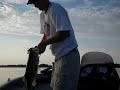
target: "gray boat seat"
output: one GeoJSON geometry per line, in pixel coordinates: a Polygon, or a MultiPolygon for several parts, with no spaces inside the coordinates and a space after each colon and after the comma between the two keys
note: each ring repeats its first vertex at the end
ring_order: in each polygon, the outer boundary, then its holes
{"type": "Polygon", "coordinates": [[[82,58],[81,65],[80,73],[79,78],[78,86],[78,90],[118,90],[119,82],[119,78],[118,74],[116,70],[112,65],[114,64],[114,62],[111,56],[105,53],[101,52],[89,52],[85,54],[84,54],[82,58]]]}
{"type": "Polygon", "coordinates": [[[111,56],[108,54],[102,52],[92,51],[94,52],[89,52],[83,55],[81,62],[81,66],[83,66],[89,64],[101,64],[110,63],[114,63],[114,62],[111,56]]]}

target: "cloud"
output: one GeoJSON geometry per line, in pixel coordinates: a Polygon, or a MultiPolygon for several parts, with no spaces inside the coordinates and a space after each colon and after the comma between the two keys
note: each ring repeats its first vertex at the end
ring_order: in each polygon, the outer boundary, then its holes
{"type": "MultiPolygon", "coordinates": [[[[119,61],[119,53],[120,29],[120,0],[51,0],[61,4],[66,8],[69,14],[71,22],[74,28],[77,39],[80,46],[79,45],[79,50],[83,53],[88,51],[95,50],[101,51],[101,50],[109,52],[113,52],[115,58],[116,56],[119,61]]],[[[0,0],[0,37],[1,41],[3,41],[1,49],[2,50],[8,53],[13,51],[13,58],[14,54],[18,54],[15,52],[19,52],[17,57],[14,59],[16,60],[16,58],[22,62],[23,62],[28,59],[27,58],[23,58],[25,55],[22,55],[22,57],[19,57],[20,53],[22,53],[24,49],[26,55],[26,50],[23,47],[28,48],[30,47],[38,44],[41,38],[39,33],[40,29],[40,21],[39,14],[38,10],[33,7],[29,5],[28,6],[26,5],[27,1],[28,0],[0,0]],[[5,47],[6,47],[10,48],[9,52],[7,48],[5,51],[5,47]],[[15,49],[14,49],[14,45],[15,46],[19,47],[15,49]],[[9,43],[9,47],[5,45],[9,43]],[[13,49],[15,50],[14,51],[11,50],[13,49]]],[[[50,57],[50,51],[46,50],[48,51],[39,59],[44,60],[43,62],[47,63],[48,61],[48,56],[49,58],[49,62],[51,62],[50,60],[53,60],[52,54],[50,57]],[[45,58],[46,56],[47,54],[47,58],[45,58]]],[[[18,63],[18,61],[12,61],[15,63],[18,63]]],[[[8,55],[11,56],[11,54],[8,55]]],[[[9,58],[5,59],[8,60],[8,59],[9,58]]]]}
{"type": "Polygon", "coordinates": [[[17,35],[19,34],[22,35],[20,34],[27,35],[25,34],[30,35],[39,35],[40,26],[39,15],[36,9],[30,6],[29,6],[22,4],[9,3],[5,3],[1,2],[0,15],[0,20],[1,18],[0,25],[1,25],[0,28],[0,33],[13,34],[17,34],[17,35]]]}
{"type": "Polygon", "coordinates": [[[99,8],[91,9],[85,9],[73,8],[68,10],[72,23],[76,33],[79,35],[77,36],[85,37],[94,38],[92,37],[97,38],[109,38],[120,39],[120,29],[119,31],[120,25],[120,18],[119,20],[120,16],[119,17],[120,13],[120,9],[119,8],[115,8],[110,10],[96,10],[99,8]]]}
{"type": "Polygon", "coordinates": [[[49,1],[60,2],[74,2],[78,0],[51,0],[49,1]]]}
{"type": "MultiPolygon", "coordinates": [[[[102,0],[98,2],[98,0],[57,0],[58,1],[57,2],[67,3],[63,5],[70,3],[70,5],[67,9],[68,12],[73,26],[78,37],[80,37],[87,38],[85,37],[92,38],[103,38],[120,39],[120,29],[119,31],[120,25],[120,7],[115,7],[107,9],[105,8],[116,3],[120,1],[116,0],[113,3],[113,0],[108,0],[112,2],[108,2],[107,0],[102,0]],[[107,6],[106,7],[102,6],[102,4],[107,6]],[[73,3],[76,6],[72,6],[73,3]],[[83,4],[80,4],[81,3],[83,4]],[[98,6],[95,6],[96,5],[98,6]]],[[[0,2],[0,33],[8,34],[25,35],[32,35],[39,36],[40,26],[40,22],[39,13],[34,7],[26,5],[27,0],[5,0],[7,1],[2,0],[2,2],[0,2]]],[[[54,0],[51,1],[57,1],[56,0],[54,0]]]]}
{"type": "Polygon", "coordinates": [[[4,2],[13,3],[13,2],[17,4],[20,4],[25,3],[29,0],[2,0],[2,2],[4,2]]]}
{"type": "Polygon", "coordinates": [[[85,6],[87,7],[89,7],[94,3],[90,0],[84,0],[85,6]]]}

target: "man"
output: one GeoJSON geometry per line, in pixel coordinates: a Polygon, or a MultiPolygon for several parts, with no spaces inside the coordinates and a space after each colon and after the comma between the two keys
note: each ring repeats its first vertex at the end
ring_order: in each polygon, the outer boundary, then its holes
{"type": "Polygon", "coordinates": [[[76,90],[77,88],[77,84],[79,76],[80,66],[80,58],[79,53],[77,49],[78,45],[77,46],[77,42],[75,38],[73,29],[71,24],[66,10],[59,4],[51,2],[48,0],[29,0],[27,4],[32,4],[37,8],[42,11],[40,16],[41,26],[41,34],[45,34],[44,35],[41,42],[36,46],[39,50],[39,54],[44,53],[45,50],[47,45],[50,45],[50,48],[52,53],[55,57],[55,61],[54,68],[53,76],[51,82],[51,86],[53,89],[54,90],[76,90]]]}

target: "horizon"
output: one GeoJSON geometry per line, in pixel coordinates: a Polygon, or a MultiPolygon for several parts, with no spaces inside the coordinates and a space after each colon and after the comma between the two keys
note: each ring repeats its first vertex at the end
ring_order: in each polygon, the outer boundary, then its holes
{"type": "MultiPolygon", "coordinates": [[[[115,62],[116,63],[120,63],[120,29],[120,0],[69,0],[49,0],[51,1],[59,3],[68,11],[69,17],[71,21],[79,47],[78,48],[81,57],[86,53],[92,51],[97,51],[106,53],[112,56],[112,57],[115,62]]],[[[39,43],[42,38],[43,35],[40,34],[40,19],[39,17],[40,11],[31,5],[26,5],[27,1],[28,0],[1,0],[0,3],[0,64],[26,64],[28,59],[28,57],[27,50],[32,47],[33,47],[39,43]]],[[[53,57],[50,50],[48,45],[45,53],[40,56],[40,63],[51,64],[54,60],[54,55],[53,57]]]]}

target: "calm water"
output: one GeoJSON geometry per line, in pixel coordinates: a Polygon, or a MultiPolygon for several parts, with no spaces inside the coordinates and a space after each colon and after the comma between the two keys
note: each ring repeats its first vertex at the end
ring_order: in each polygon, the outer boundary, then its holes
{"type": "MultiPolygon", "coordinates": [[[[0,68],[0,85],[1,85],[7,82],[8,78],[12,79],[11,80],[15,78],[23,76],[25,72],[25,68],[0,68]]],[[[42,71],[44,68],[39,69],[41,68],[39,68],[38,72],[39,74],[41,69],[42,71]]],[[[120,77],[120,69],[117,69],[117,70],[119,74],[120,77]]]]}
{"type": "MultiPolygon", "coordinates": [[[[8,78],[12,79],[11,80],[15,78],[23,76],[25,72],[25,68],[0,68],[0,85],[1,85],[7,82],[8,78]]],[[[40,73],[40,69],[39,67],[38,73],[40,73]]],[[[43,69],[43,68],[42,67],[42,69],[43,69]]]]}

